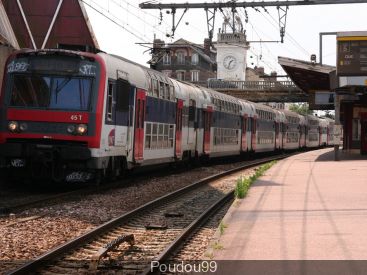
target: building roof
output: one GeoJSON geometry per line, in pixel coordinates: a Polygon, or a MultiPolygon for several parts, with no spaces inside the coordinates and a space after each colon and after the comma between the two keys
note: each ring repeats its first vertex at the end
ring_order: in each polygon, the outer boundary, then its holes
{"type": "MultiPolygon", "coordinates": [[[[169,47],[175,48],[176,47],[188,47],[195,51],[205,60],[209,63],[214,64],[216,63],[216,60],[209,56],[204,52],[205,50],[204,46],[203,45],[195,44],[191,42],[181,38],[169,45],[169,47]]],[[[216,53],[216,51],[213,51],[211,48],[211,52],[214,56],[216,53]]]]}
{"type": "Polygon", "coordinates": [[[318,90],[330,90],[330,81],[329,74],[337,68],[334,66],[326,65],[322,65],[315,63],[294,59],[283,57],[278,57],[278,62],[296,85],[305,92],[308,92],[318,90]]]}
{"type": "MultiPolygon", "coordinates": [[[[30,1],[0,0],[3,13],[5,11],[15,35],[17,42],[21,48],[56,48],[58,44],[89,45],[98,48],[98,44],[91,26],[82,1],[75,0],[61,1],[56,1],[34,0],[30,1]]],[[[2,19],[4,14],[0,14],[2,19]]]]}
{"type": "Polygon", "coordinates": [[[9,45],[16,49],[20,49],[16,38],[14,33],[3,5],[1,1],[0,2],[0,43],[3,44],[9,45]]]}

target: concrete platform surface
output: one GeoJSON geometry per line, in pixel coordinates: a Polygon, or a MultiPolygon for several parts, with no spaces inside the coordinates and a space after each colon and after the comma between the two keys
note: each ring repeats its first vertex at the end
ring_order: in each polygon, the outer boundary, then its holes
{"type": "Polygon", "coordinates": [[[367,260],[367,158],[343,153],[339,162],[333,161],[334,157],[333,150],[328,148],[299,154],[277,163],[252,185],[246,198],[239,203],[232,206],[225,222],[227,226],[219,240],[220,247],[214,250],[213,259],[218,260],[367,260]]]}

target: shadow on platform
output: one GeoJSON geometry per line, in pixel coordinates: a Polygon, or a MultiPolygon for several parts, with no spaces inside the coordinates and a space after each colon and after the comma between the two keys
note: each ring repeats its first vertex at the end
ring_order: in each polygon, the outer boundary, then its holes
{"type": "MultiPolygon", "coordinates": [[[[339,157],[340,161],[363,161],[367,160],[367,155],[361,155],[359,150],[345,150],[339,149],[339,157]]],[[[315,161],[335,161],[335,154],[334,150],[332,150],[320,155],[315,161]]]]}

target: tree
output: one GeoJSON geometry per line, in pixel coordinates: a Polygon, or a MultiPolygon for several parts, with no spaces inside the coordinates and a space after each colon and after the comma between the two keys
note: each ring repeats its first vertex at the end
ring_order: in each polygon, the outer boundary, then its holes
{"type": "Polygon", "coordinates": [[[333,113],[329,110],[326,110],[325,113],[324,117],[329,118],[334,120],[335,118],[335,113],[333,113]]]}
{"type": "Polygon", "coordinates": [[[289,110],[297,113],[303,115],[313,114],[313,111],[309,109],[309,107],[307,103],[293,103],[289,105],[289,110]]]}

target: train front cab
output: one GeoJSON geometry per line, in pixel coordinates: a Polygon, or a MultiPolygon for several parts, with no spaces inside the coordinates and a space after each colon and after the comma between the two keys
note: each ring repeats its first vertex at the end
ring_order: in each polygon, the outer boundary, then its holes
{"type": "MultiPolygon", "coordinates": [[[[103,99],[103,93],[105,86],[105,63],[98,55],[68,51],[48,50],[33,51],[29,49],[14,53],[8,60],[1,96],[1,113],[0,154],[3,167],[11,167],[19,171],[14,174],[19,174],[22,169],[27,175],[51,177],[58,180],[62,179],[69,168],[80,167],[80,163],[85,163],[84,167],[93,166],[92,149],[100,147],[100,128],[102,123],[103,99]]],[[[80,177],[80,173],[75,176],[80,177]]]]}

